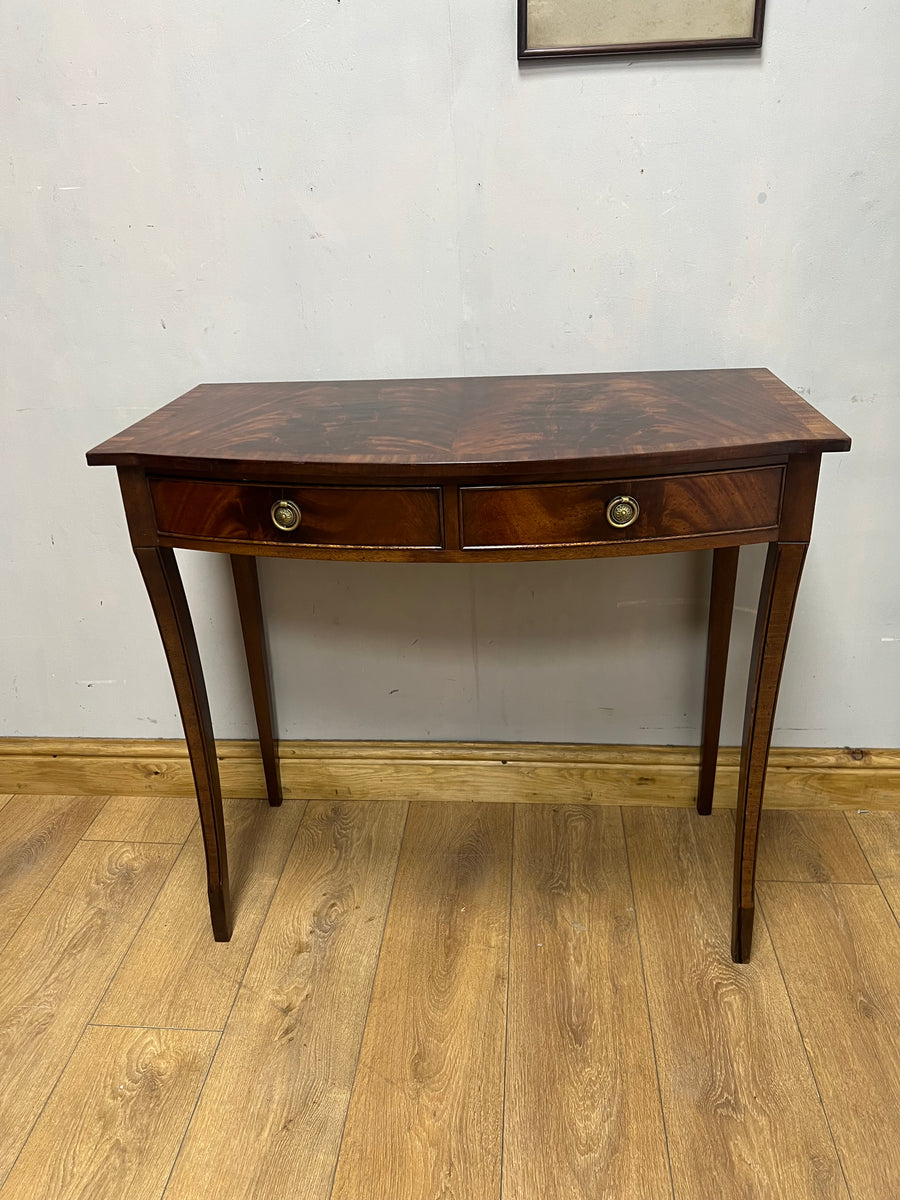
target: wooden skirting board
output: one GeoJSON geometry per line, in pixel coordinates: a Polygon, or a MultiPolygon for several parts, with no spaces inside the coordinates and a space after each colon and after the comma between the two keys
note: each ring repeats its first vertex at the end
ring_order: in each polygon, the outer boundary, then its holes
{"type": "MultiPolygon", "coordinates": [[[[285,795],[292,798],[493,800],[498,801],[690,806],[695,800],[698,750],[692,747],[571,744],[289,741],[279,744],[285,795]]],[[[195,794],[185,743],[167,740],[0,738],[0,793],[182,796],[195,794]]],[[[900,809],[900,749],[802,748],[771,751],[766,796],[767,805],[789,808],[900,809]]],[[[262,766],[254,742],[222,740],[217,746],[224,795],[238,797],[264,797],[262,766]]],[[[736,795],[739,749],[721,749],[714,802],[723,807],[733,807],[736,795]]]]}

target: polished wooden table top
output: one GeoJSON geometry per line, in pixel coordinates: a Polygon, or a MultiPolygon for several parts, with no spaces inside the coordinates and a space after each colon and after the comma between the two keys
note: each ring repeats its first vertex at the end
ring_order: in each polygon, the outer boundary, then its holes
{"type": "Polygon", "coordinates": [[[157,619],[177,695],[196,784],[205,847],[211,916],[216,939],[228,940],[232,926],[221,794],[211,720],[196,640],[174,553],[175,548],[217,551],[231,557],[270,804],[282,799],[256,563],[256,556],[397,561],[466,562],[608,556],[708,549],[714,551],[698,806],[702,814],[711,808],[739,547],[768,542],[749,680],[737,804],[731,954],[746,961],[751,949],[758,828],[775,707],[790,625],[812,526],[821,454],[850,449],[848,437],[766,369],[488,378],[201,385],[88,453],[89,464],[117,466],[131,540],[157,619]]]}
{"type": "Polygon", "coordinates": [[[480,475],[570,478],[579,475],[655,469],[849,449],[850,438],[766,369],[373,381],[202,384],[89,452],[88,463],[182,472],[214,470],[220,478],[269,478],[275,468],[279,478],[380,480],[400,477],[467,478],[480,475]]]}

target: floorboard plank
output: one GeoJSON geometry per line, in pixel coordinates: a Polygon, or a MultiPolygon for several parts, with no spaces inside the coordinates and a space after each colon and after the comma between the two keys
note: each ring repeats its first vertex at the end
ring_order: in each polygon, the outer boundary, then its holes
{"type": "MultiPolygon", "coordinates": [[[[341,1200],[499,1200],[590,1200],[670,1197],[669,1179],[656,1176],[659,1101],[646,1086],[646,1001],[634,973],[635,933],[613,810],[526,804],[515,813],[503,1171],[496,1173],[496,1104],[504,1092],[503,1056],[493,1032],[505,998],[505,932],[485,917],[508,842],[468,804],[426,820],[412,815],[379,967],[378,955],[401,845],[404,804],[314,803],[301,823],[171,1179],[170,1200],[328,1200],[339,1156],[341,1200]],[[363,1032],[376,968],[378,980],[369,1031],[363,1032]],[[474,922],[465,891],[482,898],[474,922]],[[340,1140],[354,1086],[354,1114],[340,1140]],[[616,1047],[614,1063],[602,1054],[603,1041],[616,1047]]],[[[900,813],[860,813],[847,816],[874,876],[827,813],[807,814],[776,827],[762,871],[793,882],[762,882],[753,961],[737,968],[727,958],[733,814],[701,819],[686,810],[623,813],[677,1200],[888,1200],[900,1195],[895,1144],[900,1145],[900,932],[875,882],[900,910],[900,813]],[[814,1090],[811,1060],[831,1125],[814,1090]],[[837,1167],[836,1139],[850,1189],[837,1167]]],[[[198,1089],[197,1074],[218,1033],[117,1027],[140,1023],[142,992],[163,1022],[206,1020],[234,992],[243,966],[227,956],[213,962],[198,834],[185,847],[84,840],[97,811],[82,797],[0,797],[0,894],[19,904],[19,927],[0,954],[0,1200],[105,1200],[125,1196],[156,1200],[198,1089]],[[134,1011],[108,1009],[108,1026],[93,1025],[119,987],[134,1011]]],[[[272,889],[298,814],[255,803],[234,805],[228,817],[239,916],[259,912],[253,888],[272,889]]]]}
{"type": "Polygon", "coordinates": [[[159,1200],[219,1038],[217,1033],[170,1030],[101,1028],[87,1027],[0,1194],[0,1200],[121,1200],[159,1200]]]}
{"type": "Polygon", "coordinates": [[[763,811],[760,832],[757,879],[775,881],[873,883],[872,872],[843,813],[830,811],[815,812],[768,809],[763,811]]]}
{"type": "Polygon", "coordinates": [[[729,955],[728,914],[730,906],[733,821],[731,814],[701,817],[680,810],[626,809],[624,815],[676,1200],[746,1200],[750,1197],[788,1197],[792,1200],[848,1200],[836,1152],[765,924],[757,914],[752,958],[748,964],[733,964],[729,955]]]}
{"type": "Polygon", "coordinates": [[[302,817],[305,802],[290,801],[275,809],[260,800],[233,800],[224,802],[235,922],[230,942],[215,942],[211,934],[206,889],[204,850],[199,826],[194,829],[94,1017],[93,1023],[200,1029],[223,1029],[302,817]]]}
{"type": "Polygon", "coordinates": [[[900,812],[863,812],[849,815],[849,822],[896,918],[900,923],[900,812]]]}
{"type": "Polygon", "coordinates": [[[88,840],[138,841],[184,843],[198,819],[197,801],[191,797],[121,796],[110,796],[84,836],[88,840]]]}
{"type": "Polygon", "coordinates": [[[177,849],[166,845],[79,842],[0,956],[0,1157],[0,1181],[5,1178],[43,1104],[62,1071],[82,1031],[171,866],[177,849]]]}
{"type": "Polygon", "coordinates": [[[500,1190],[502,1115],[502,1072],[505,1032],[512,822],[512,806],[478,804],[453,806],[426,802],[411,806],[331,1200],[358,1200],[366,1196],[405,1200],[448,1199],[495,1200],[500,1190]]]}
{"type": "Polygon", "coordinates": [[[618,808],[523,805],[516,808],[513,870],[503,1182],[503,1200],[661,1200],[672,1193],[621,814],[618,808]]]}
{"type": "Polygon", "coordinates": [[[104,797],[15,795],[10,797],[2,809],[3,815],[0,821],[0,950],[5,945],[58,870],[104,803],[104,797]]]}
{"type": "Polygon", "coordinates": [[[878,885],[815,885],[767,883],[760,887],[760,899],[839,1151],[853,1200],[880,1200],[900,1196],[900,1140],[897,1136],[897,1115],[900,1108],[900,930],[878,885]]]}
{"type": "Polygon", "coordinates": [[[166,1192],[165,1200],[274,1200],[291,1197],[320,1200],[328,1198],[353,1079],[406,813],[405,803],[309,803],[166,1192]]]}

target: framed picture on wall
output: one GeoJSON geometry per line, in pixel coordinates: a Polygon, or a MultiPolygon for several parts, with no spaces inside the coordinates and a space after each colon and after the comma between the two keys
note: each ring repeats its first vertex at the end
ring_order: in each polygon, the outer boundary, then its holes
{"type": "Polygon", "coordinates": [[[672,52],[679,50],[731,49],[760,47],[762,40],[765,0],[518,0],[518,56],[520,60],[560,57],[672,52]]]}

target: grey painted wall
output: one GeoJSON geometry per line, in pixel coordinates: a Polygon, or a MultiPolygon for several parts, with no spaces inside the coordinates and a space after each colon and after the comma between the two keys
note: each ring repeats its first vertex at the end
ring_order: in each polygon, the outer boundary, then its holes
{"type": "MultiPolygon", "coordinates": [[[[897,485],[900,265],[898,261],[898,29],[891,0],[849,6],[840,0],[770,0],[763,54],[516,66],[514,0],[421,4],[406,0],[259,0],[255,4],[7,1],[0,13],[0,287],[3,451],[2,734],[177,737],[178,721],[154,626],[128,547],[113,473],[83,466],[86,448],[200,381],[767,365],[854,436],[854,452],[825,460],[817,522],[781,700],[778,742],[796,745],[897,745],[900,731],[900,492],[897,485]]],[[[682,555],[638,560],[466,567],[263,562],[261,572],[271,618],[282,731],[292,737],[487,738],[689,743],[698,737],[708,559],[682,555]]],[[[252,729],[225,560],[184,554],[220,735],[243,736],[252,729]]],[[[724,738],[736,741],[762,555],[743,552],[724,738]]]]}

